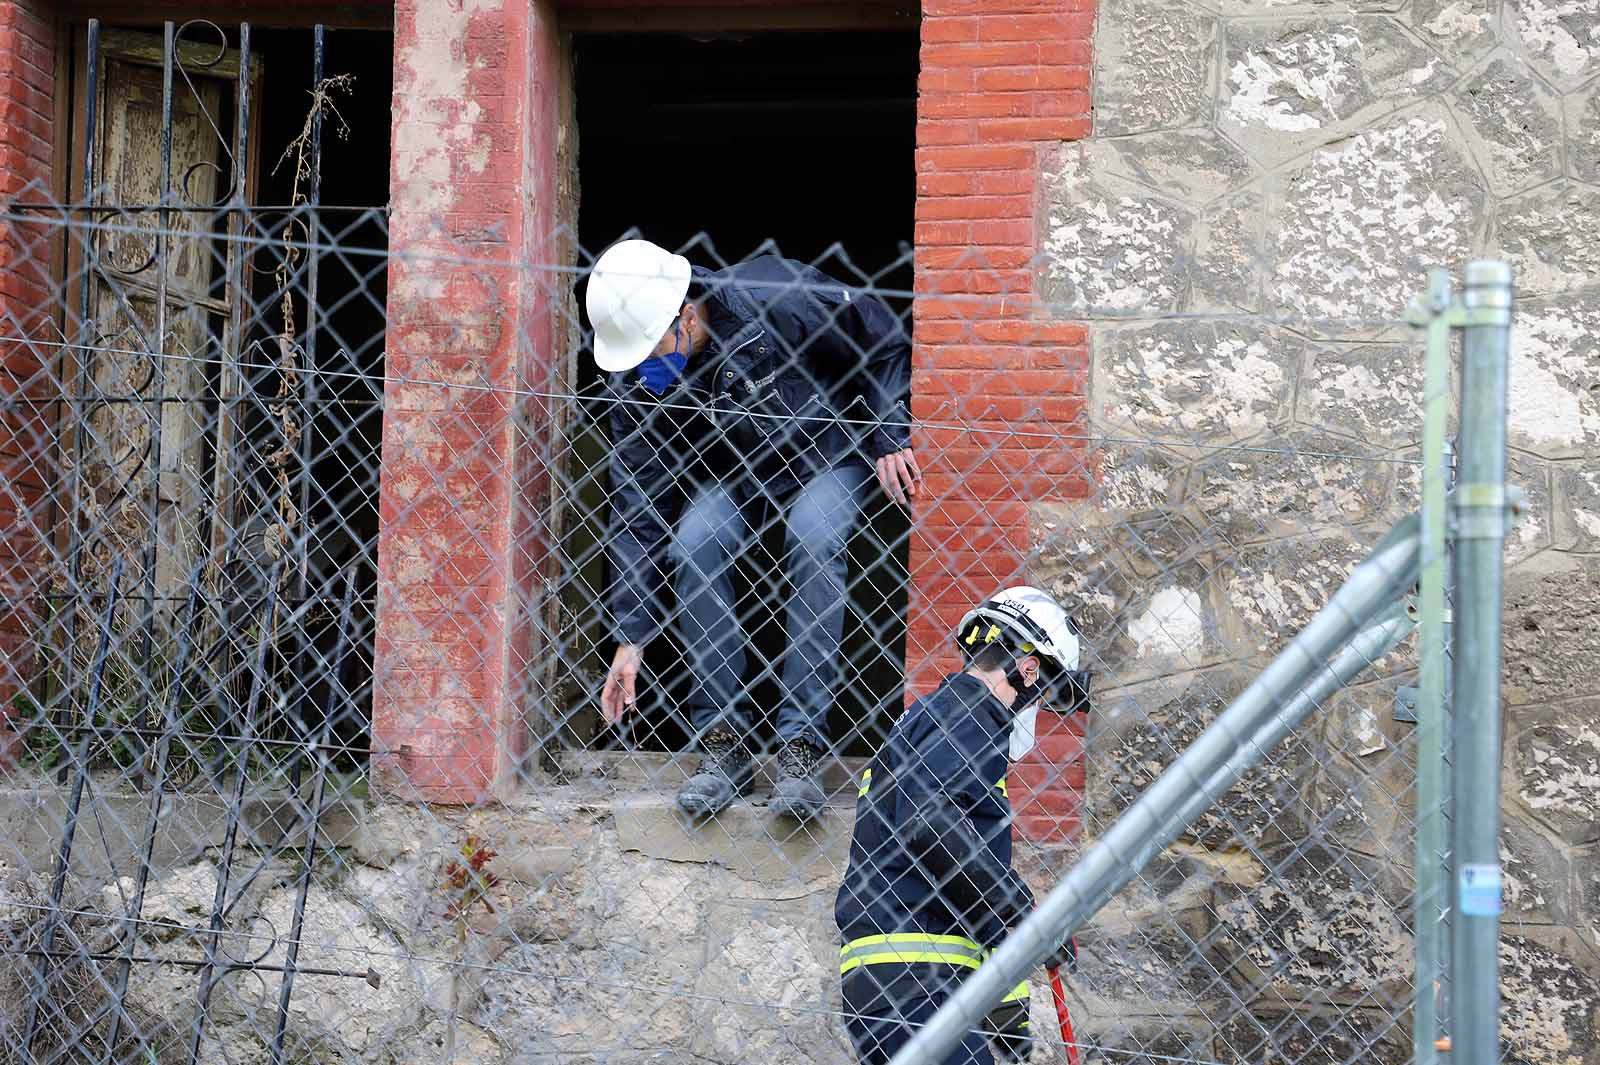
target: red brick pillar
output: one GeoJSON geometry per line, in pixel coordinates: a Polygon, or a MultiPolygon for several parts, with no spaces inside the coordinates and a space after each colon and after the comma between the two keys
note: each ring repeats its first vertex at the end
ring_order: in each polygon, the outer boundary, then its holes
{"type": "Polygon", "coordinates": [[[527,427],[544,423],[524,383],[543,379],[554,349],[547,301],[552,275],[534,266],[550,254],[553,124],[555,24],[550,5],[526,0],[482,0],[469,6],[422,0],[398,0],[395,15],[395,69],[386,386],[381,471],[377,640],[374,665],[373,776],[376,785],[397,796],[444,802],[475,802],[507,791],[527,744],[520,702],[528,632],[519,577],[528,570],[525,514],[538,506],[523,495],[538,479],[527,474],[527,427]]]}
{"type": "MultiPolygon", "coordinates": [[[[916,168],[916,290],[912,402],[927,491],[916,507],[912,544],[907,676],[910,691],[923,692],[959,663],[949,636],[966,606],[1002,587],[1027,579],[1030,502],[1085,498],[1091,485],[1085,450],[1050,435],[1083,431],[1088,367],[1085,327],[1048,318],[1034,303],[1037,185],[1041,159],[1048,147],[1089,134],[1092,0],[928,0],[923,6],[916,168]]],[[[1041,745],[1013,774],[1009,787],[1020,835],[1054,842],[1076,836],[1082,783],[1081,720],[1040,715],[1041,745]]]]}
{"type": "MultiPolygon", "coordinates": [[[[53,337],[55,303],[51,298],[51,251],[58,228],[23,223],[16,214],[0,223],[0,423],[0,767],[14,761],[16,736],[11,724],[16,695],[28,682],[38,621],[31,608],[49,568],[45,565],[47,504],[55,478],[50,466],[53,430],[47,405],[58,391],[49,368],[57,363],[58,349],[28,343],[53,337]]],[[[53,27],[37,5],[0,0],[0,199],[5,203],[50,201],[53,157],[55,53],[53,27]]]]}

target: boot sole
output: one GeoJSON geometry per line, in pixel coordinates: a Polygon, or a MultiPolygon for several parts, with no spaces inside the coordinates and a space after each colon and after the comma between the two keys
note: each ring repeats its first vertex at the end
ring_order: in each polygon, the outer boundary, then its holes
{"type": "Polygon", "coordinates": [[[788,797],[774,796],[769,803],[769,811],[778,816],[787,817],[803,822],[818,819],[826,809],[826,798],[819,798],[816,802],[788,797]]]}
{"type": "Polygon", "coordinates": [[[819,808],[814,811],[808,810],[803,811],[788,803],[779,804],[773,803],[770,807],[773,816],[787,818],[802,823],[812,822],[821,818],[825,808],[819,808]]]}
{"type": "Polygon", "coordinates": [[[702,819],[713,816],[725,810],[750,791],[753,784],[753,777],[735,784],[733,795],[718,805],[698,798],[687,802],[679,795],[675,800],[675,806],[682,813],[691,818],[702,819]]]}

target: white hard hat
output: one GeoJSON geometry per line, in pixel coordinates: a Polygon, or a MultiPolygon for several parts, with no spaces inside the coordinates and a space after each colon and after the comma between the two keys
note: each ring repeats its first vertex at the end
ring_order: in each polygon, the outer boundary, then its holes
{"type": "Polygon", "coordinates": [[[601,255],[591,271],[586,294],[586,308],[594,333],[594,358],[600,369],[609,372],[626,371],[643,362],[677,316],[689,287],[692,272],[689,261],[646,240],[636,239],[616,243],[601,255]]]}
{"type": "Polygon", "coordinates": [[[1064,609],[1046,592],[1030,586],[1018,586],[1004,590],[970,610],[963,618],[957,634],[963,650],[969,654],[982,644],[1004,635],[1019,653],[1036,654],[1052,660],[1064,671],[1077,671],[1080,667],[1081,646],[1077,627],[1064,609]]]}

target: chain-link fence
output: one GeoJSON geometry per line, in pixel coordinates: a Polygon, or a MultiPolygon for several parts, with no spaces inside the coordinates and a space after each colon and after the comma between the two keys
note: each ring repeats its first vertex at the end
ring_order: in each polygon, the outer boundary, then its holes
{"type": "MultiPolygon", "coordinates": [[[[584,302],[596,253],[559,239],[544,263],[481,258],[434,235],[391,232],[388,211],[322,205],[320,140],[339,124],[340,79],[319,72],[304,132],[286,148],[287,202],[260,207],[244,184],[252,85],[248,32],[213,46],[170,33],[161,48],[109,32],[88,50],[91,86],[126,79],[136,92],[92,91],[72,205],[31,187],[12,199],[4,223],[42,288],[6,314],[3,413],[7,777],[0,961],[5,1061],[847,1061],[858,1010],[841,997],[839,889],[858,809],[905,705],[963,666],[953,634],[967,608],[1022,582],[1051,592],[1075,621],[1090,699],[1039,713],[1030,745],[990,786],[1014,812],[1015,865],[1041,897],[1285,646],[1421,494],[1420,355],[1404,342],[1377,351],[1397,429],[1290,333],[1247,316],[1097,315],[1113,327],[1093,339],[1061,308],[1008,290],[1014,271],[969,255],[938,276],[977,296],[893,288],[906,260],[863,272],[839,249],[815,264],[688,245],[690,311],[674,313],[646,370],[598,371],[584,302]],[[155,169],[121,166],[140,92],[161,116],[155,169]],[[735,767],[707,782],[703,760],[735,767]]],[[[1415,737],[1400,711],[1417,659],[1396,615],[1372,665],[1207,809],[1084,926],[1066,992],[1081,1061],[1407,1061],[1414,1001],[1415,737]]],[[[1067,1060],[1047,986],[1036,978],[1028,1001],[1038,1060],[1067,1060]]],[[[1541,1005],[1513,1000],[1510,1039],[1538,1038],[1541,1005]]]]}

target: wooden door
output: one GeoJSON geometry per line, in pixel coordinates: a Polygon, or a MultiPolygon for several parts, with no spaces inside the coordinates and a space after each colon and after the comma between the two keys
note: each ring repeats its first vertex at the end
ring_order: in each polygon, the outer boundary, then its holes
{"type": "MultiPolygon", "coordinates": [[[[155,616],[172,616],[202,550],[214,509],[210,498],[217,426],[216,377],[231,345],[235,305],[244,299],[229,259],[234,246],[224,238],[237,221],[226,211],[240,167],[252,186],[253,159],[237,159],[236,110],[240,55],[232,49],[180,40],[175,50],[170,119],[163,111],[163,39],[154,35],[109,30],[102,35],[95,104],[93,217],[103,222],[88,258],[88,332],[94,343],[79,354],[86,393],[76,405],[79,512],[85,582],[117,556],[124,558],[124,588],[136,600],[153,590],[155,616]],[[170,164],[164,168],[161,148],[170,135],[170,164]]],[[[87,114],[87,63],[79,60],[78,115],[87,114]]],[[[73,187],[82,189],[81,123],[73,187]]]]}

